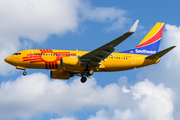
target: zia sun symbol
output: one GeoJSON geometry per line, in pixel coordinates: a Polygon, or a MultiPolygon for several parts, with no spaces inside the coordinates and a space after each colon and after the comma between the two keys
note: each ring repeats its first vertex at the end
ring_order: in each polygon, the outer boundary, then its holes
{"type": "Polygon", "coordinates": [[[76,54],[77,53],[63,52],[53,52],[53,50],[49,49],[39,49],[40,51],[40,53],[31,53],[26,55],[28,56],[24,57],[23,56],[23,61],[30,61],[30,63],[34,63],[43,62],[45,63],[45,69],[58,69],[58,62],[60,62],[60,59],[63,57],[71,56],[75,56],[76,54]]]}

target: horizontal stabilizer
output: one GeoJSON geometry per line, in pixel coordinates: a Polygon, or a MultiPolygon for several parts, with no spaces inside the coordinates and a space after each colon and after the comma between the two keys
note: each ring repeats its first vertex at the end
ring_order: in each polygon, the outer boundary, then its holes
{"type": "Polygon", "coordinates": [[[171,47],[170,47],[161,51],[147,57],[145,58],[148,59],[156,59],[160,58],[171,50],[177,46],[173,46],[171,47]]]}

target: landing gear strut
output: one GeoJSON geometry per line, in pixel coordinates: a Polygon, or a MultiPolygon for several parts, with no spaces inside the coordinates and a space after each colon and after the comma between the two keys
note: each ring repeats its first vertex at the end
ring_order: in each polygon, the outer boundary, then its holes
{"type": "Polygon", "coordinates": [[[87,81],[87,78],[83,76],[82,75],[81,82],[84,83],[87,81]]]}
{"type": "Polygon", "coordinates": [[[87,75],[90,76],[93,74],[93,69],[92,71],[87,63],[86,67],[87,68],[83,70],[86,71],[87,71],[87,75]]]}
{"type": "Polygon", "coordinates": [[[26,70],[24,70],[23,75],[26,76],[27,74],[26,70]]]}
{"type": "Polygon", "coordinates": [[[82,76],[81,81],[82,83],[85,83],[87,81],[87,78],[85,76],[89,77],[88,76],[91,76],[93,74],[93,70],[91,70],[88,64],[86,64],[86,68],[84,69],[85,72],[81,73],[81,76],[82,76]],[[84,75],[86,75],[84,76],[84,75]]]}
{"type": "Polygon", "coordinates": [[[86,69],[85,67],[84,71],[90,71],[90,68],[88,64],[86,64],[86,69]]]}

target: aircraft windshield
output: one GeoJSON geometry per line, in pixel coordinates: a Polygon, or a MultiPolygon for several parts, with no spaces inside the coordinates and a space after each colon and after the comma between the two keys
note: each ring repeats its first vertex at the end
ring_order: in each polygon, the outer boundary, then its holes
{"type": "Polygon", "coordinates": [[[21,53],[15,53],[12,55],[21,55],[21,53]]]}

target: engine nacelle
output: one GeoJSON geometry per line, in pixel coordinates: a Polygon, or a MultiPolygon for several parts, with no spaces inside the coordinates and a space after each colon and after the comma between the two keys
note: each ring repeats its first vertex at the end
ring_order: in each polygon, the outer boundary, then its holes
{"type": "Polygon", "coordinates": [[[64,71],[51,71],[50,73],[50,77],[53,79],[69,79],[69,78],[74,76],[72,73],[64,71]]]}
{"type": "Polygon", "coordinates": [[[62,67],[80,67],[81,65],[81,60],[79,58],[69,57],[63,57],[62,59],[61,57],[60,64],[62,67]]]}

